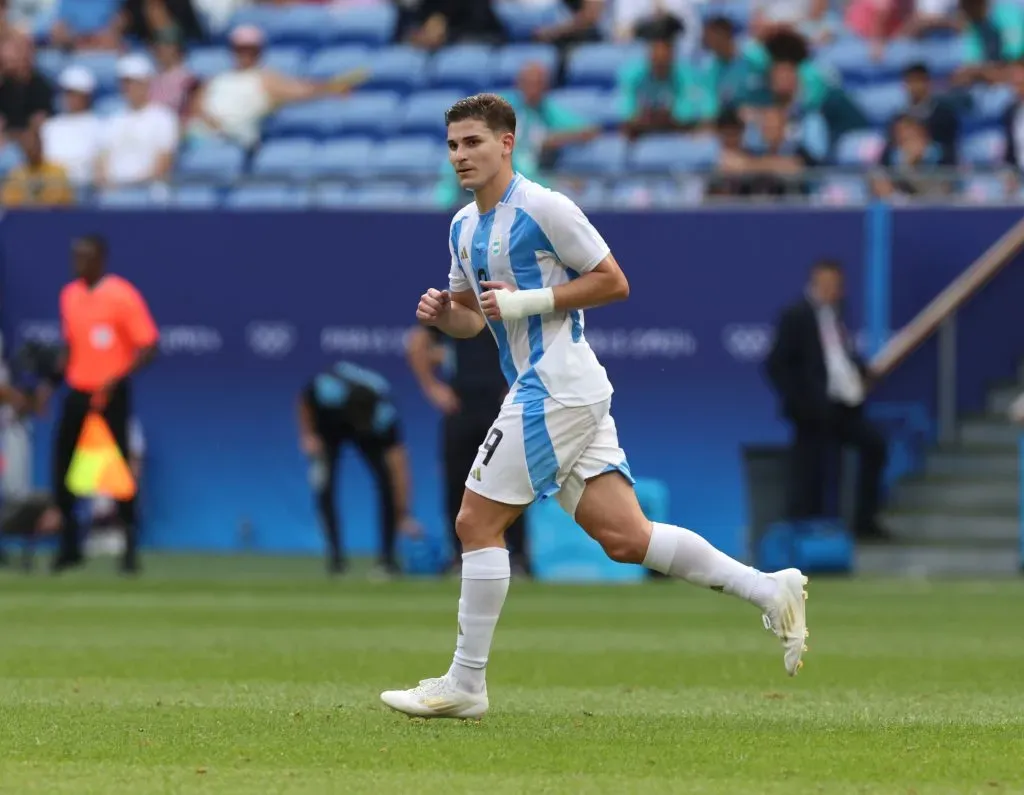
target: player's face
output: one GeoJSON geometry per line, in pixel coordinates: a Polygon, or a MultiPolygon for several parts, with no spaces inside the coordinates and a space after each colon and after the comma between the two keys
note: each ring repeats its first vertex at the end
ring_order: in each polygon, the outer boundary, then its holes
{"type": "Polygon", "coordinates": [[[449,158],[461,185],[465,189],[475,191],[488,184],[498,173],[505,157],[511,157],[514,141],[514,134],[508,132],[500,133],[493,131],[482,120],[464,120],[451,123],[448,127],[448,136],[449,158]]]}
{"type": "Polygon", "coordinates": [[[843,277],[840,271],[830,268],[822,268],[815,271],[812,278],[812,290],[817,300],[822,304],[833,305],[841,301],[843,296],[843,277]]]}

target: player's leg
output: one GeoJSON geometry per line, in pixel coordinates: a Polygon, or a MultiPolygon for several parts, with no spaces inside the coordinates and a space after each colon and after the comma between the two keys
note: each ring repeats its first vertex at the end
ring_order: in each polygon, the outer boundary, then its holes
{"type": "MultiPolygon", "coordinates": [[[[381,698],[390,707],[414,716],[470,718],[483,716],[488,707],[485,674],[491,643],[508,590],[510,577],[509,555],[504,542],[504,532],[533,499],[535,486],[544,487],[539,471],[528,469],[525,440],[544,420],[543,407],[538,411],[514,404],[505,407],[485,438],[469,471],[463,501],[455,524],[462,548],[462,583],[458,614],[458,631],[454,658],[448,673],[442,677],[422,681],[419,687],[403,691],[386,691],[381,698]]],[[[553,481],[557,471],[557,464],[554,471],[544,473],[553,481]]]]}
{"type": "Polygon", "coordinates": [[[52,462],[52,487],[55,501],[62,518],[60,544],[52,567],[55,572],[80,564],[83,560],[78,522],[75,511],[76,499],[67,488],[66,477],[89,406],[90,394],[71,389],[64,399],[54,439],[52,462]]]}
{"type": "Polygon", "coordinates": [[[485,438],[490,429],[490,418],[480,422],[473,414],[446,415],[444,422],[444,460],[446,484],[446,498],[453,553],[453,570],[458,571],[461,566],[462,547],[456,529],[457,518],[462,505],[467,477],[471,470],[481,443],[485,438]]]}
{"type": "Polygon", "coordinates": [[[380,556],[378,561],[379,573],[384,576],[401,574],[396,561],[396,541],[398,520],[393,476],[387,461],[387,452],[398,445],[397,439],[384,439],[371,437],[358,439],[356,444],[374,479],[378,494],[380,533],[380,556]]]}
{"type": "Polygon", "coordinates": [[[768,574],[744,565],[717,549],[704,538],[688,529],[672,525],[652,522],[644,515],[635,493],[625,456],[619,447],[614,422],[609,414],[602,419],[600,429],[588,448],[579,458],[559,494],[559,502],[602,547],[611,558],[619,562],[638,564],[697,585],[736,596],[757,606],[766,617],[766,622],[784,644],[786,670],[793,676],[800,668],[806,630],[804,576],[794,569],[768,574]]]}
{"type": "Polygon", "coordinates": [[[333,435],[322,434],[323,450],[321,454],[310,462],[310,484],[313,491],[315,507],[325,540],[327,549],[327,566],[329,574],[339,574],[345,572],[345,558],[342,547],[341,532],[336,503],[335,494],[341,455],[342,440],[333,435]]]}
{"type": "MultiPolygon", "coordinates": [[[[130,387],[122,381],[112,392],[104,409],[104,416],[120,451],[126,463],[131,459],[129,440],[129,425],[131,414],[131,402],[130,387]]],[[[121,564],[122,572],[135,574],[138,570],[137,546],[138,542],[137,515],[137,499],[133,499],[117,502],[118,512],[125,537],[125,546],[121,564]]]]}

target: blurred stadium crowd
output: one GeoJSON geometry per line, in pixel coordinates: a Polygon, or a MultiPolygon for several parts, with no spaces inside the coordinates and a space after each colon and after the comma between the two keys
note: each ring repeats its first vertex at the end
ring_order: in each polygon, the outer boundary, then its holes
{"type": "Polygon", "coordinates": [[[874,195],[898,200],[952,198],[984,203],[1018,197],[1017,148],[1024,143],[1024,5],[1018,0],[358,0],[303,2],[239,0],[0,0],[0,174],[4,206],[54,206],[95,201],[103,206],[449,208],[465,201],[447,166],[443,113],[459,97],[487,89],[505,94],[520,111],[517,169],[593,207],[673,207],[728,197],[797,197],[832,204],[859,203],[874,195]]]}

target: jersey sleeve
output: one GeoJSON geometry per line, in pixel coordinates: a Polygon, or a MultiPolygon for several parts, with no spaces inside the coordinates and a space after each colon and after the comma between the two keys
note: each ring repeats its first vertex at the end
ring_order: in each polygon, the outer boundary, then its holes
{"type": "Polygon", "coordinates": [[[451,256],[451,260],[449,276],[449,291],[455,293],[464,292],[472,289],[472,285],[468,279],[464,271],[456,250],[459,225],[453,222],[450,233],[449,242],[449,247],[451,256]]]}
{"type": "Polygon", "coordinates": [[[535,219],[552,245],[555,255],[562,264],[580,274],[586,273],[592,270],[610,254],[610,248],[579,207],[567,197],[557,192],[551,192],[537,208],[535,219]]]}
{"type": "Polygon", "coordinates": [[[137,289],[126,283],[123,292],[123,304],[125,311],[125,327],[133,344],[141,348],[156,344],[159,338],[159,333],[146,302],[137,289]]]}

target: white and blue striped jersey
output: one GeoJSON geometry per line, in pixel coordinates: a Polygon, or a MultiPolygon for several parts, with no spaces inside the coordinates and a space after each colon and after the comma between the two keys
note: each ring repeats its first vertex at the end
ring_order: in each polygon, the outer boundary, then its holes
{"type": "MultiPolygon", "coordinates": [[[[451,266],[449,280],[451,292],[474,291],[479,302],[482,281],[500,281],[515,285],[519,289],[540,289],[566,283],[595,268],[609,253],[608,245],[579,208],[570,199],[516,174],[501,201],[492,211],[481,215],[474,202],[455,214],[450,231],[451,266]]],[[[562,311],[510,321],[486,321],[497,343],[501,368],[510,386],[509,399],[517,403],[550,398],[566,406],[588,406],[608,399],[613,391],[605,370],[585,339],[583,311],[562,311]]]]}

